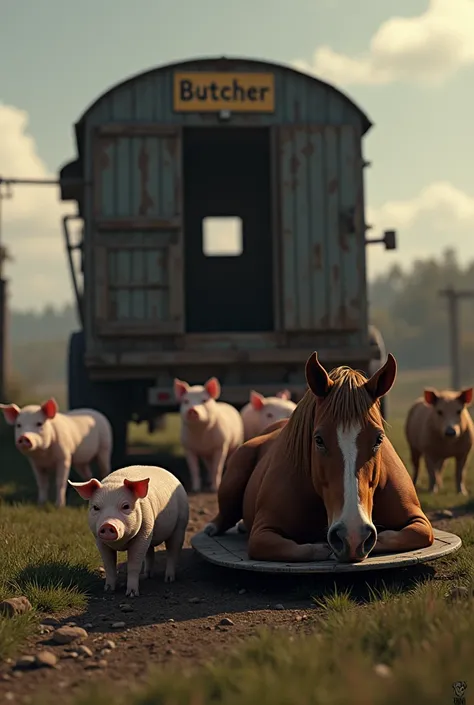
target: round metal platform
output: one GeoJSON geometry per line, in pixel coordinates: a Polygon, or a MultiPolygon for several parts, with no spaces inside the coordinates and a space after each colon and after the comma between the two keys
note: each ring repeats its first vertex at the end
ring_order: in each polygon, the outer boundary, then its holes
{"type": "Polygon", "coordinates": [[[359,563],[339,563],[335,560],[293,563],[269,561],[258,561],[249,559],[247,552],[247,536],[238,532],[235,527],[222,536],[211,537],[203,532],[196,533],[191,539],[191,545],[202,558],[217,565],[235,569],[269,573],[321,574],[326,573],[338,573],[355,572],[405,567],[420,563],[425,563],[445,556],[458,550],[462,544],[461,538],[454,534],[440,530],[434,529],[435,539],[433,545],[427,548],[401,553],[388,553],[371,556],[359,563]]]}

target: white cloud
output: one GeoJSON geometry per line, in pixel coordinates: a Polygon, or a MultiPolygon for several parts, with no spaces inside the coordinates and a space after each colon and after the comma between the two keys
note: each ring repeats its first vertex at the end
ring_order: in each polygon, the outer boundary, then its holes
{"type": "Polygon", "coordinates": [[[474,63],[474,0],[430,0],[427,10],[421,15],[414,17],[392,17],[382,23],[371,39],[368,51],[358,56],[349,56],[335,51],[327,45],[320,46],[315,52],[311,62],[302,59],[294,60],[293,65],[297,68],[314,74],[319,78],[342,85],[358,84],[371,85],[381,85],[402,81],[438,85],[460,69],[474,63]]]}
{"type": "MultiPolygon", "coordinates": [[[[59,188],[54,186],[29,186],[20,185],[12,187],[13,198],[1,200],[2,218],[2,241],[7,247],[15,261],[6,264],[4,275],[9,281],[10,305],[15,308],[38,308],[48,303],[59,305],[72,301],[72,286],[68,270],[62,232],[61,218],[64,214],[76,212],[75,205],[62,203],[59,199],[59,188]]],[[[28,131],[28,114],[18,108],[0,103],[0,176],[7,178],[57,178],[55,174],[50,173],[38,153],[35,141],[28,131]]]]}
{"type": "Polygon", "coordinates": [[[386,269],[396,261],[406,265],[411,260],[418,257],[423,258],[440,255],[445,248],[452,247],[458,252],[460,260],[465,263],[474,259],[474,239],[472,235],[474,228],[474,196],[458,189],[449,182],[440,181],[432,183],[420,191],[418,195],[411,199],[387,202],[377,208],[367,208],[366,220],[374,229],[367,231],[368,238],[380,237],[384,229],[396,229],[398,234],[397,251],[385,251],[382,245],[369,245],[367,250],[369,274],[371,278],[381,271],[386,269]]]}

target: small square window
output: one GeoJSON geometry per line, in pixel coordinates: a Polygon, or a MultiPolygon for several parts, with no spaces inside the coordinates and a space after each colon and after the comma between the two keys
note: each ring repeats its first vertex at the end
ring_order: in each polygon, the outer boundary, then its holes
{"type": "Polygon", "coordinates": [[[202,222],[203,252],[206,257],[236,257],[242,255],[243,251],[243,225],[241,217],[231,216],[224,217],[205,217],[202,222]]]}

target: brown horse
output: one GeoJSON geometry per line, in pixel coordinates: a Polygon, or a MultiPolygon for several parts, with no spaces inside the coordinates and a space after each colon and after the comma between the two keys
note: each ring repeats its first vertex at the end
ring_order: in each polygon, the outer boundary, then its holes
{"type": "Polygon", "coordinates": [[[205,529],[209,535],[223,534],[242,517],[249,532],[248,552],[250,559],[293,562],[323,560],[333,552],[339,561],[361,561],[372,552],[399,552],[429,547],[433,542],[432,526],[422,510],[411,477],[385,434],[379,399],[390,390],[396,378],[397,367],[394,357],[389,354],[386,363],[368,379],[361,373],[347,367],[334,368],[328,376],[314,351],[306,363],[306,378],[309,388],[287,422],[243,444],[232,457],[218,492],[219,513],[205,529]]]}

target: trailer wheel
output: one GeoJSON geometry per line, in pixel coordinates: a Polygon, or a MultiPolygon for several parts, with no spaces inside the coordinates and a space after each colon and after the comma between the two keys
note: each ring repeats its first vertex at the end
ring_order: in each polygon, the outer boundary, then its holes
{"type": "Polygon", "coordinates": [[[120,394],[120,387],[118,383],[97,382],[90,380],[87,369],[84,363],[85,343],[83,330],[72,333],[69,341],[68,358],[68,406],[70,410],[81,408],[91,408],[101,412],[106,416],[111,424],[113,433],[112,470],[118,469],[126,464],[127,444],[127,429],[129,418],[128,410],[125,405],[126,395],[120,394]]]}

